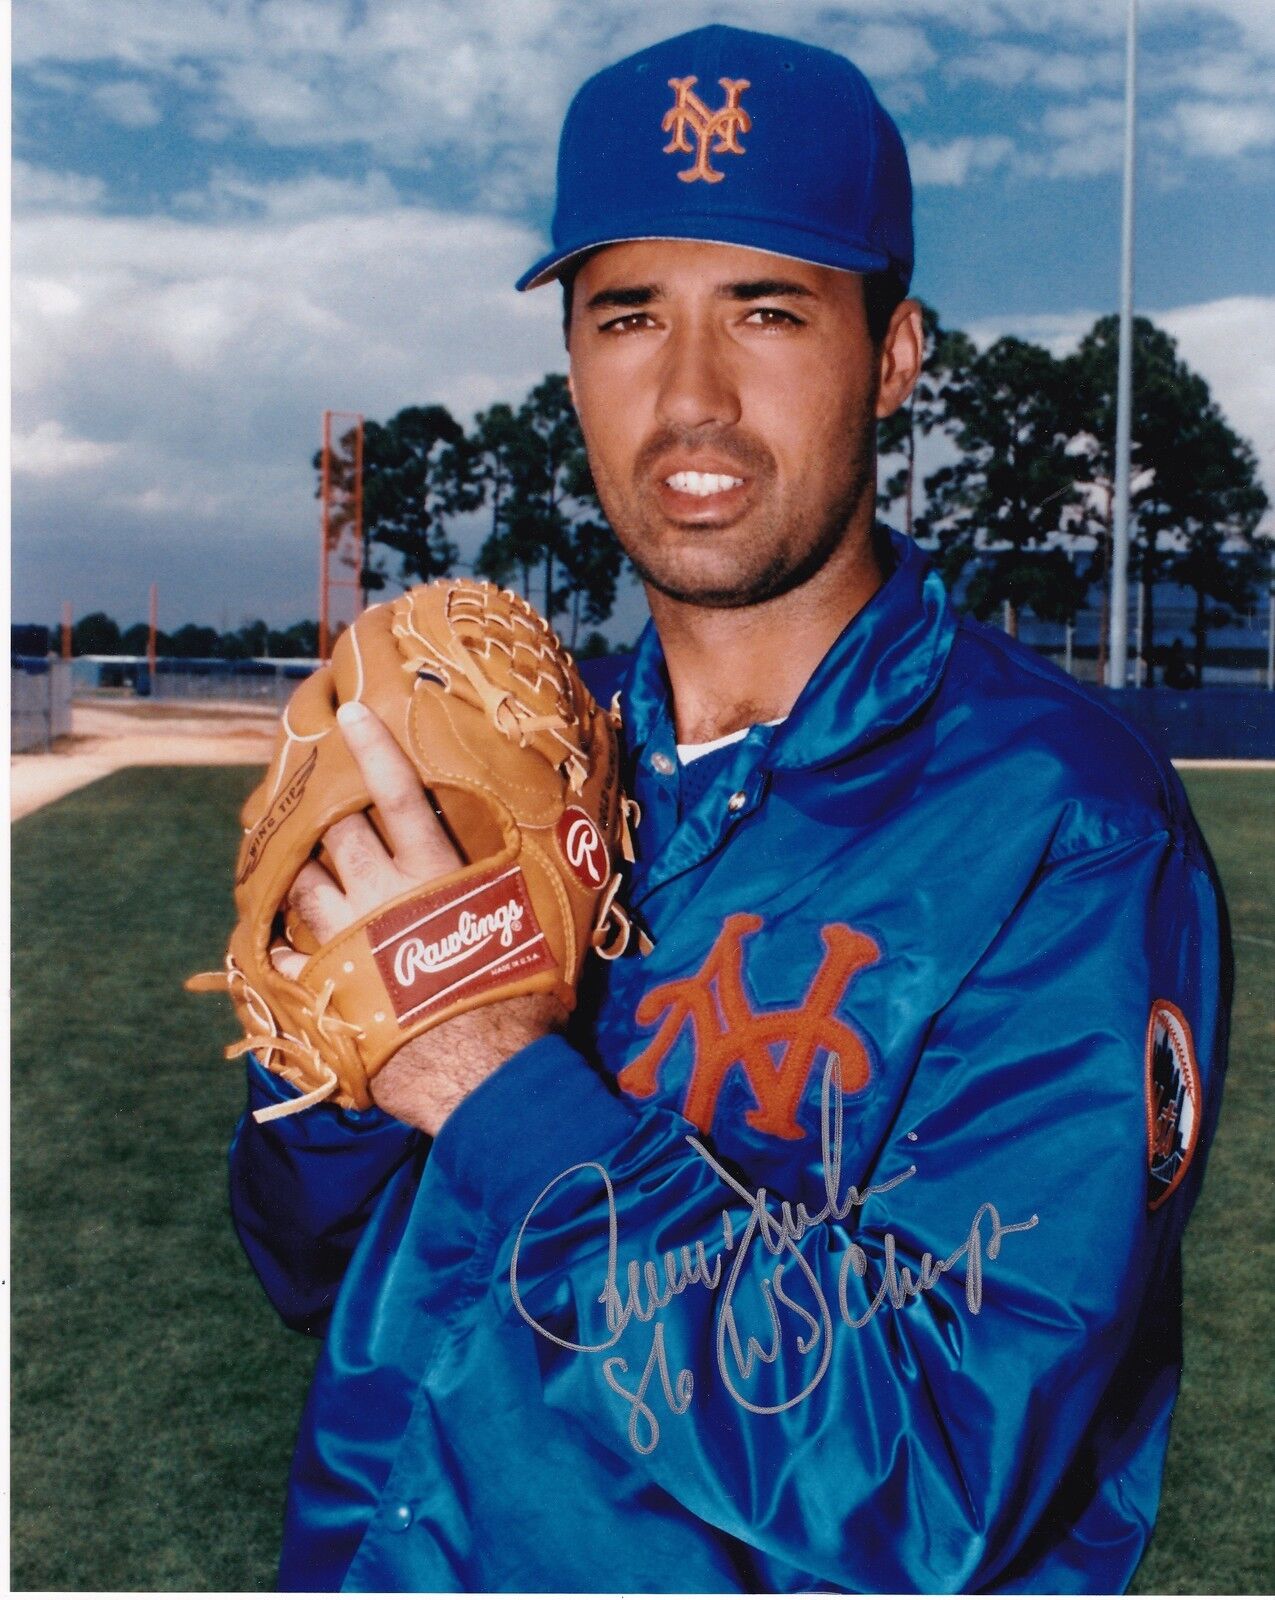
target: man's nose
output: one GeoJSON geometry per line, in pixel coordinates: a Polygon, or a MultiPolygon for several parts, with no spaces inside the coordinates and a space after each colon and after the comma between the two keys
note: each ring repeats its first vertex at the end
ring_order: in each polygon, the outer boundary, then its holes
{"type": "Polygon", "coordinates": [[[740,421],[741,411],[738,388],[728,352],[711,326],[687,324],[673,331],[665,346],[658,403],[659,421],[683,428],[693,428],[709,424],[730,425],[740,421]]]}

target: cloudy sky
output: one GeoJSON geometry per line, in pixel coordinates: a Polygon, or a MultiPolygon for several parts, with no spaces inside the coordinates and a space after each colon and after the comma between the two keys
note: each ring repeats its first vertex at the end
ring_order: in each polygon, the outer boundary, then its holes
{"type": "MultiPolygon", "coordinates": [[[[405,404],[441,400],[463,420],[496,399],[518,400],[546,370],[563,370],[555,292],[515,295],[512,280],[544,248],[557,128],[573,88],[596,67],[660,38],[715,19],[790,33],[847,52],[869,73],[908,141],[917,188],[918,290],[952,324],[986,337],[1013,330],[1062,348],[1116,301],[1125,0],[731,0],[640,0],[110,0],[21,0],[14,10],[13,489],[15,620],[53,620],[63,600],[131,622],[145,615],[147,585],[159,582],[163,626],[194,619],[227,628],[258,614],[279,624],[315,614],[317,518],[310,465],[324,406],[385,418],[405,404]]],[[[1262,458],[1268,492],[1275,495],[1275,9],[1273,0],[1142,0],[1138,307],[1168,329],[1262,458]]]]}

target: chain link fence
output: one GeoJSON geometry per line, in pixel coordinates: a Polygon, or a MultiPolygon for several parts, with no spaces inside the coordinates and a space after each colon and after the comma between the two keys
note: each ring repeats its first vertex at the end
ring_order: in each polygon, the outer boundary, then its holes
{"type": "Polygon", "coordinates": [[[164,702],[243,702],[283,707],[299,683],[319,666],[318,660],[272,659],[267,658],[239,661],[159,657],[152,682],[146,657],[80,656],[73,662],[76,694],[89,694],[130,689],[137,695],[164,702]]]}
{"type": "Polygon", "coordinates": [[[11,750],[15,753],[50,750],[55,740],[71,733],[72,676],[69,662],[51,658],[15,658],[11,666],[11,750]]]}

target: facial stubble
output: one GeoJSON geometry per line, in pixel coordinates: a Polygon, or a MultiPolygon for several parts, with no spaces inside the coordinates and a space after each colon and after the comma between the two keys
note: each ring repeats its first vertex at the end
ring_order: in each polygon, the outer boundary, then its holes
{"type": "MultiPolygon", "coordinates": [[[[739,609],[758,605],[801,587],[822,570],[850,535],[865,495],[875,493],[875,392],[867,396],[847,431],[846,476],[833,497],[820,511],[784,515],[778,506],[756,531],[755,544],[773,552],[757,571],[740,570],[737,581],[717,586],[688,582],[657,564],[659,541],[652,533],[659,514],[648,504],[651,466],[663,455],[678,450],[711,452],[715,458],[726,457],[763,491],[778,476],[774,457],[762,443],[737,429],[661,430],[643,446],[633,468],[631,497],[613,496],[599,473],[594,475],[603,508],[620,544],[645,585],[674,602],[709,609],[739,609]],[[820,524],[813,540],[803,539],[798,517],[809,518],[813,513],[820,524]]],[[[691,538],[713,539],[718,530],[691,531],[691,538]]]]}

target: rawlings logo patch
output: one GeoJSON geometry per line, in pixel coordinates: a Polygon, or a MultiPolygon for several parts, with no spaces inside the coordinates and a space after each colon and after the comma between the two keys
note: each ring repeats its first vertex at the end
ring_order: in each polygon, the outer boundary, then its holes
{"type": "Polygon", "coordinates": [[[740,94],[751,85],[748,80],[719,79],[719,84],[726,92],[726,102],[714,112],[693,91],[697,77],[667,80],[676,95],[675,103],[663,117],[662,130],[674,134],[663,153],[695,154],[694,165],[678,172],[678,179],[688,183],[701,180],[711,183],[721,182],[725,174],[709,165],[710,140],[717,139],[710,149],[712,154],[745,154],[745,149],[738,142],[738,136],[751,130],[751,117],[739,104],[740,94]],[[688,128],[695,134],[695,150],[686,138],[688,128]]]}
{"type": "Polygon", "coordinates": [[[661,1069],[683,1027],[689,1023],[694,1041],[693,1066],[682,1113],[705,1133],[711,1129],[719,1095],[732,1068],[742,1070],[757,1104],[744,1119],[758,1131],[794,1141],[808,1133],[797,1117],[818,1052],[839,1054],[843,1092],[862,1090],[869,1077],[869,1060],[861,1039],[834,1015],[854,973],[878,960],[879,948],[870,937],[837,923],[820,930],[826,953],[799,1006],[760,1012],[752,1010],[744,988],[743,939],[763,928],[763,918],[741,912],[727,918],[709,956],[696,974],[655,987],[639,1003],[635,1020],[646,1027],[665,1016],[653,1041],[618,1074],[619,1086],[637,1097],[648,1097],[656,1091],[661,1069]]]}
{"type": "Polygon", "coordinates": [[[557,842],[564,858],[581,884],[588,889],[597,889],[605,885],[610,875],[610,862],[605,842],[592,818],[579,807],[569,807],[564,810],[556,829],[557,842]]]}
{"type": "Polygon", "coordinates": [[[1146,1043],[1146,1080],[1149,1171],[1148,1206],[1154,1211],[1170,1197],[1186,1173],[1197,1144],[1201,1114],[1201,1089],[1191,1030],[1182,1012],[1169,1002],[1160,999],[1152,1005],[1146,1043]]]}
{"type": "Polygon", "coordinates": [[[256,826],[246,841],[235,881],[236,886],[242,885],[259,864],[265,848],[283,822],[299,803],[316,764],[319,752],[314,749],[256,826]]]}
{"type": "Polygon", "coordinates": [[[400,1025],[515,977],[528,977],[555,967],[534,913],[521,868],[516,866],[490,873],[464,887],[456,885],[419,896],[372,921],[366,929],[372,952],[400,1025]]]}
{"type": "Polygon", "coordinates": [[[437,939],[426,940],[417,935],[405,939],[395,948],[394,971],[397,982],[405,989],[409,988],[418,976],[426,977],[462,964],[487,947],[496,945],[508,951],[521,931],[525,909],[516,896],[488,911],[477,913],[468,909],[462,910],[455,925],[437,939]]]}

